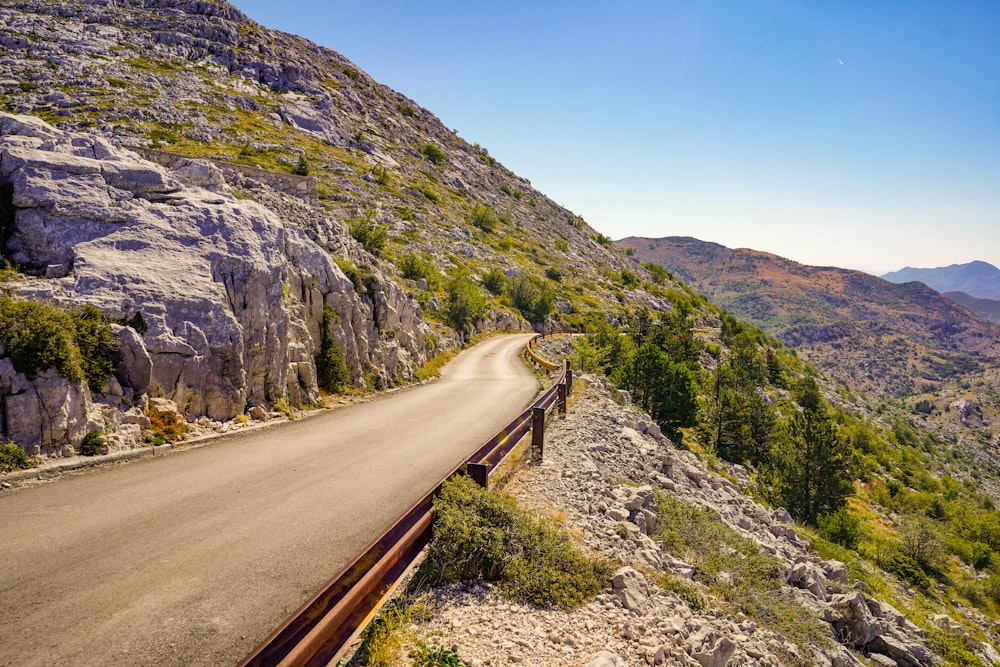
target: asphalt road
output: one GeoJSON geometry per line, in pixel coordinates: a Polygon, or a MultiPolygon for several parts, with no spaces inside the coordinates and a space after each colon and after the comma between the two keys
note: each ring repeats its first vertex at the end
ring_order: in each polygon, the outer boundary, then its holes
{"type": "Polygon", "coordinates": [[[0,665],[233,665],[445,474],[521,411],[538,392],[539,383],[518,358],[527,335],[493,338],[459,355],[444,370],[440,381],[364,403],[202,447],[7,492],[0,496],[0,665]]]}

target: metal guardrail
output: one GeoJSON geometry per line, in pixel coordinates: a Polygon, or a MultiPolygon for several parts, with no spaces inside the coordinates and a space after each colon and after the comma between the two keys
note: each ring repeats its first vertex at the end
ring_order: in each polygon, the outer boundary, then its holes
{"type": "MultiPolygon", "coordinates": [[[[447,479],[463,470],[482,486],[488,486],[490,473],[506,458],[528,432],[532,432],[532,446],[540,458],[543,450],[545,416],[554,406],[564,415],[572,386],[572,371],[565,361],[560,376],[533,404],[469,457],[467,461],[455,467],[428,492],[275,630],[240,663],[240,667],[313,667],[336,664],[395,590],[431,538],[434,517],[433,497],[447,479]]],[[[546,369],[555,370],[560,366],[537,355],[529,342],[527,348],[530,357],[546,369]]]]}
{"type": "Polygon", "coordinates": [[[549,371],[553,371],[559,369],[559,364],[554,363],[536,353],[534,349],[533,343],[538,337],[530,340],[529,341],[526,346],[529,357],[537,364],[549,371]]]}

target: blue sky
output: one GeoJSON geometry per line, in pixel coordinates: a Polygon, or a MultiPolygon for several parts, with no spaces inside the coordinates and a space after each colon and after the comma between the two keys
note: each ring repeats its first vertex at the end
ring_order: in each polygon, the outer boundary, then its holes
{"type": "Polygon", "coordinates": [[[935,267],[981,259],[1000,266],[1000,2],[699,0],[538,2],[410,1],[235,0],[234,4],[262,25],[298,34],[340,52],[376,79],[414,99],[469,141],[483,145],[505,165],[610,237],[679,235],[775,253],[803,263],[840,266],[880,273],[908,266],[935,267]]]}

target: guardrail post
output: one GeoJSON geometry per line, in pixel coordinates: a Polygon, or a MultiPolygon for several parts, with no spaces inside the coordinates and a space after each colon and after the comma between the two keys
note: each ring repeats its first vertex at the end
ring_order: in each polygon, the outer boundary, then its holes
{"type": "Polygon", "coordinates": [[[558,411],[559,415],[565,416],[567,412],[567,388],[565,384],[559,384],[557,387],[557,397],[558,411]]]}
{"type": "Polygon", "coordinates": [[[532,448],[539,460],[543,459],[544,439],[545,408],[534,408],[532,412],[532,448]]]}
{"type": "Polygon", "coordinates": [[[567,396],[572,395],[573,373],[569,359],[565,359],[564,364],[566,383],[566,390],[567,396]]]}
{"type": "Polygon", "coordinates": [[[485,464],[473,463],[467,463],[467,471],[470,477],[480,486],[485,489],[488,488],[489,466],[485,464]]]}

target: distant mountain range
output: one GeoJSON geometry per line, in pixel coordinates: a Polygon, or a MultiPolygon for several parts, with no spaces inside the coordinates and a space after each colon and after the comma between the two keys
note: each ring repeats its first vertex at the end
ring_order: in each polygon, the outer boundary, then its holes
{"type": "Polygon", "coordinates": [[[1000,300],[987,299],[974,297],[964,292],[943,292],[942,295],[969,309],[981,317],[996,323],[1000,324],[1000,300]]]}
{"type": "Polygon", "coordinates": [[[1000,355],[1000,328],[919,282],[896,284],[859,271],[803,265],[772,254],[746,249],[734,249],[688,237],[644,238],[630,237],[617,242],[616,246],[632,250],[638,259],[658,264],[726,310],[763,328],[831,375],[866,391],[900,396],[922,392],[981,371],[1000,355]]]}
{"type": "Polygon", "coordinates": [[[1000,300],[1000,268],[979,260],[964,264],[956,264],[945,267],[933,268],[917,268],[907,267],[900,270],[884,274],[882,278],[894,283],[901,283],[913,281],[920,281],[941,293],[952,292],[961,292],[980,299],[1000,300]]]}

